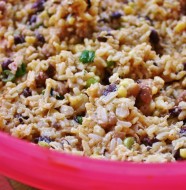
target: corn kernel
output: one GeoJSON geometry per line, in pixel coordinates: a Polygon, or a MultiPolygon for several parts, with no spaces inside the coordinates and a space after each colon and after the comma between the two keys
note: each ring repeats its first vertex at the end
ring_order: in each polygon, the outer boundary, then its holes
{"type": "Polygon", "coordinates": [[[121,81],[120,84],[121,85],[124,87],[128,87],[131,83],[133,83],[135,82],[131,79],[125,79],[121,81]]]}
{"type": "Polygon", "coordinates": [[[67,18],[67,21],[69,25],[73,25],[75,21],[75,18],[72,16],[71,16],[67,18]]]}
{"type": "Polygon", "coordinates": [[[182,148],[181,150],[180,148],[180,156],[185,159],[186,159],[186,148],[182,148]]]}
{"type": "Polygon", "coordinates": [[[177,31],[177,33],[181,32],[186,29],[186,22],[179,22],[174,29],[176,33],[177,31]]]}
{"type": "Polygon", "coordinates": [[[55,42],[53,42],[53,45],[57,51],[58,52],[60,52],[62,48],[61,47],[59,43],[55,42]]]}
{"type": "Polygon", "coordinates": [[[76,109],[82,105],[83,101],[83,97],[84,98],[81,94],[77,96],[71,96],[69,97],[70,105],[75,109],[76,109]]]}
{"type": "Polygon", "coordinates": [[[118,89],[118,96],[119,98],[126,97],[127,96],[127,92],[126,88],[125,88],[122,86],[121,85],[118,89]]]}
{"type": "Polygon", "coordinates": [[[158,92],[158,88],[154,86],[152,88],[152,93],[153,95],[157,93],[158,92]]]}
{"type": "Polygon", "coordinates": [[[57,20],[56,19],[56,15],[52,15],[54,16],[50,17],[49,22],[50,25],[55,25],[55,24],[57,20]]]}
{"type": "Polygon", "coordinates": [[[132,7],[130,6],[125,6],[124,9],[125,14],[128,15],[133,13],[134,12],[132,7]]]}
{"type": "Polygon", "coordinates": [[[35,43],[36,39],[35,37],[31,36],[26,36],[25,39],[26,42],[31,45],[35,43]]]}
{"type": "Polygon", "coordinates": [[[49,148],[51,146],[49,144],[44,141],[39,141],[38,144],[39,146],[49,148]]]}
{"type": "Polygon", "coordinates": [[[15,14],[16,18],[16,19],[20,19],[24,17],[24,13],[21,11],[16,12],[16,16],[15,14]]]}

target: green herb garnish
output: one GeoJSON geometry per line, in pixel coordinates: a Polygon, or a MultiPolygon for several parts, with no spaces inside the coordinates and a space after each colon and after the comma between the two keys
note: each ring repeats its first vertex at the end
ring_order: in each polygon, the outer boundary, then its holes
{"type": "Polygon", "coordinates": [[[16,77],[20,77],[26,74],[26,64],[22,63],[22,65],[17,69],[16,73],[16,77]]]}
{"type": "Polygon", "coordinates": [[[115,62],[113,61],[107,61],[107,67],[111,67],[115,65],[115,62]]]}
{"type": "Polygon", "coordinates": [[[82,116],[76,116],[75,120],[77,123],[82,124],[83,120],[82,116]]]}
{"type": "Polygon", "coordinates": [[[2,81],[4,82],[8,82],[16,80],[15,79],[15,75],[13,73],[12,74],[10,70],[4,70],[2,74],[2,81]]]}
{"type": "Polygon", "coordinates": [[[98,82],[95,78],[91,77],[93,78],[89,78],[87,81],[86,86],[87,88],[91,86],[91,84],[94,84],[98,82]]]}
{"type": "Polygon", "coordinates": [[[80,57],[80,61],[85,64],[90,63],[92,63],[94,61],[95,55],[95,51],[84,50],[81,55],[80,57]]]}

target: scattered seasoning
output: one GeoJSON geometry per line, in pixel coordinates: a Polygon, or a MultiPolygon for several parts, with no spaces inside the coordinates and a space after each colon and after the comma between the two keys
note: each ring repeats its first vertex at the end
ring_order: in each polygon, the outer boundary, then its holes
{"type": "Polygon", "coordinates": [[[4,70],[2,73],[2,81],[5,82],[11,82],[15,80],[15,75],[9,70],[4,70]]]}
{"type": "Polygon", "coordinates": [[[41,141],[43,141],[47,143],[50,143],[51,141],[50,137],[45,137],[47,136],[41,137],[43,136],[35,138],[34,142],[37,143],[41,141]]]}
{"type": "Polygon", "coordinates": [[[83,120],[82,116],[76,116],[74,119],[77,123],[82,124],[83,120]]]}
{"type": "Polygon", "coordinates": [[[88,9],[91,8],[91,0],[87,0],[88,7],[87,5],[88,9]]]}
{"type": "Polygon", "coordinates": [[[4,70],[9,70],[8,65],[9,67],[9,64],[13,62],[11,59],[7,59],[1,63],[3,71],[4,70]]]}
{"type": "Polygon", "coordinates": [[[89,87],[93,84],[97,83],[98,81],[93,77],[91,78],[89,78],[86,83],[86,87],[88,88],[89,87]]]}
{"type": "Polygon", "coordinates": [[[121,18],[122,14],[119,12],[113,12],[110,16],[111,19],[117,19],[121,18]]]}
{"type": "Polygon", "coordinates": [[[117,90],[117,88],[116,84],[112,83],[114,84],[111,84],[104,90],[103,95],[106,96],[111,92],[113,92],[117,90]]]}
{"type": "Polygon", "coordinates": [[[111,67],[115,65],[115,62],[113,61],[107,61],[107,67],[111,67]]]}
{"type": "Polygon", "coordinates": [[[30,117],[26,116],[22,116],[21,114],[16,114],[15,117],[16,118],[18,119],[20,124],[24,124],[24,118],[26,120],[30,117]]]}
{"type": "Polygon", "coordinates": [[[32,92],[29,87],[26,87],[23,91],[22,93],[24,97],[28,97],[32,95],[32,92]]]}
{"type": "Polygon", "coordinates": [[[153,29],[153,31],[152,29],[149,37],[151,44],[158,44],[160,40],[159,37],[159,35],[157,31],[153,29]]]}
{"type": "Polygon", "coordinates": [[[158,66],[156,62],[153,62],[154,67],[155,66],[158,66]]]}
{"type": "Polygon", "coordinates": [[[49,63],[48,69],[46,70],[46,74],[49,75],[47,76],[51,78],[54,77],[55,73],[56,75],[56,70],[54,66],[53,65],[49,63]]]}
{"type": "Polygon", "coordinates": [[[107,38],[103,36],[98,36],[97,39],[99,42],[106,42],[107,40],[107,38]]]}
{"type": "Polygon", "coordinates": [[[16,73],[16,77],[20,77],[26,74],[26,64],[22,63],[20,67],[17,69],[16,73]]]}
{"type": "Polygon", "coordinates": [[[84,50],[81,54],[80,59],[81,62],[85,64],[90,63],[92,63],[94,61],[95,55],[95,51],[84,50]]]}
{"type": "Polygon", "coordinates": [[[148,21],[149,21],[152,26],[153,24],[153,20],[148,16],[143,17],[148,21]]]}
{"type": "Polygon", "coordinates": [[[64,98],[64,96],[62,95],[56,95],[56,99],[59,100],[63,100],[64,98]]]}
{"type": "Polygon", "coordinates": [[[38,88],[45,87],[45,82],[48,77],[44,72],[38,72],[40,73],[36,76],[35,81],[37,89],[38,88]]]}
{"type": "Polygon", "coordinates": [[[25,40],[24,36],[20,35],[15,35],[14,37],[14,41],[15,45],[24,43],[25,41],[25,40]]]}
{"type": "Polygon", "coordinates": [[[45,43],[45,39],[43,35],[39,33],[38,34],[37,32],[36,37],[38,41],[38,42],[45,43]]]}
{"type": "Polygon", "coordinates": [[[181,136],[186,136],[186,126],[183,126],[180,131],[180,136],[183,137],[181,136]]]}
{"type": "Polygon", "coordinates": [[[37,19],[37,14],[36,16],[35,14],[31,16],[29,22],[29,24],[31,24],[35,23],[37,19]]]}
{"type": "Polygon", "coordinates": [[[69,141],[65,139],[62,139],[61,144],[63,149],[64,149],[64,145],[65,143],[69,145],[70,145],[69,141]]]}
{"type": "Polygon", "coordinates": [[[124,145],[129,149],[131,149],[133,145],[135,142],[134,138],[132,137],[128,137],[124,139],[124,145]]]}
{"type": "Polygon", "coordinates": [[[45,0],[38,0],[32,5],[32,9],[35,9],[37,13],[38,12],[43,11],[44,10],[44,6],[45,0]]]}
{"type": "Polygon", "coordinates": [[[24,122],[24,121],[21,114],[16,114],[15,117],[16,118],[18,119],[20,124],[23,124],[24,122]]]}
{"type": "Polygon", "coordinates": [[[169,113],[170,117],[176,117],[181,113],[182,109],[177,106],[173,107],[173,108],[169,110],[169,113]]]}

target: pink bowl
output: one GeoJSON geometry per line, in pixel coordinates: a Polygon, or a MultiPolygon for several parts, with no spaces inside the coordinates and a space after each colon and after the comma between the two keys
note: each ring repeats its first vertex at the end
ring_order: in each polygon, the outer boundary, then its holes
{"type": "Polygon", "coordinates": [[[160,189],[186,189],[186,182],[184,182],[186,178],[186,162],[157,164],[131,163],[127,162],[105,161],[92,159],[60,153],[36,146],[36,145],[14,138],[4,133],[0,132],[0,174],[1,174],[24,183],[40,189],[52,190],[73,189],[86,190],[121,189],[125,189],[129,190],[138,189],[147,190],[160,189]]]}

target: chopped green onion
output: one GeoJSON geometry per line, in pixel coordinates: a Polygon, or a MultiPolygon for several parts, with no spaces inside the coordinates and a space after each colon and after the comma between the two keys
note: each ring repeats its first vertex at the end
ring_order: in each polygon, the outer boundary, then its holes
{"type": "Polygon", "coordinates": [[[95,51],[84,50],[81,55],[80,57],[80,61],[85,64],[88,63],[92,63],[94,61],[95,55],[95,51]]]}
{"type": "Polygon", "coordinates": [[[82,116],[77,116],[75,119],[76,122],[80,124],[82,124],[83,120],[82,116]]]}
{"type": "Polygon", "coordinates": [[[26,64],[23,63],[17,70],[16,73],[16,77],[20,77],[26,74],[26,64]]]}
{"type": "Polygon", "coordinates": [[[2,74],[3,74],[2,79],[3,82],[9,82],[15,80],[15,75],[13,73],[12,74],[10,70],[4,70],[2,74]]]}
{"type": "Polygon", "coordinates": [[[91,84],[94,84],[98,82],[95,78],[91,77],[93,78],[89,78],[87,81],[86,86],[87,88],[91,86],[91,84]]]}
{"type": "Polygon", "coordinates": [[[127,137],[126,139],[125,137],[124,144],[128,149],[131,149],[134,143],[135,142],[133,137],[127,137]]]}
{"type": "Polygon", "coordinates": [[[111,67],[115,65],[115,62],[113,61],[107,61],[107,67],[111,67]]]}

